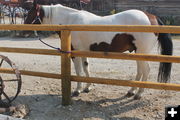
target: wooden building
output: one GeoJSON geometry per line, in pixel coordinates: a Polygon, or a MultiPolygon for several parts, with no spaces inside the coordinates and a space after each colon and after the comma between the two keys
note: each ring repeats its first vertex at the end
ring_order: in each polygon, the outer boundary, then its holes
{"type": "Polygon", "coordinates": [[[123,10],[132,9],[138,9],[150,12],[151,13],[161,16],[180,16],[180,0],[115,0],[114,5],[115,9],[119,11],[123,10]]]}

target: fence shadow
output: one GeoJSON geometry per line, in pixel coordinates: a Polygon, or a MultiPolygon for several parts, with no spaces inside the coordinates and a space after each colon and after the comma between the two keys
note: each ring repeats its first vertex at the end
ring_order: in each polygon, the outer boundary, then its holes
{"type": "Polygon", "coordinates": [[[93,119],[91,118],[98,119],[110,119],[117,120],[115,119],[128,120],[141,120],[140,118],[136,117],[137,116],[131,117],[123,116],[122,114],[138,108],[140,108],[147,105],[149,103],[141,100],[133,100],[133,98],[127,98],[124,96],[114,99],[103,99],[95,101],[89,101],[83,100],[80,98],[76,101],[73,97],[73,104],[65,107],[61,105],[61,95],[52,95],[42,94],[38,94],[36,95],[26,95],[20,96],[15,100],[14,104],[24,104],[28,106],[30,110],[30,112],[26,118],[27,119],[31,119],[48,120],[53,117],[53,120],[65,119],[69,120],[71,119],[76,120],[80,120],[86,118],[93,119]],[[105,104],[107,103],[111,103],[112,104],[107,105],[105,104]],[[119,117],[114,117],[116,116],[121,116],[119,117]]]}
{"type": "MultiPolygon", "coordinates": [[[[140,120],[142,119],[135,117],[137,116],[131,117],[113,117],[116,116],[123,116],[122,114],[136,109],[139,108],[143,107],[149,104],[148,102],[139,100],[135,100],[132,98],[127,98],[126,96],[122,96],[122,97],[114,99],[103,99],[96,101],[93,102],[91,101],[76,100],[75,103],[75,104],[84,105],[90,107],[88,110],[91,111],[99,112],[101,115],[98,116],[99,118],[104,119],[110,119],[117,120],[115,119],[126,120],[140,120]],[[110,103],[109,105],[107,104],[110,103]]],[[[85,118],[93,118],[98,115],[90,114],[85,118]]]]}

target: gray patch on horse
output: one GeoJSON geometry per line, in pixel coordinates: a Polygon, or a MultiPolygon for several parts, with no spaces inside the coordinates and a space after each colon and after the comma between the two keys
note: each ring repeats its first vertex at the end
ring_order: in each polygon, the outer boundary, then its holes
{"type": "Polygon", "coordinates": [[[84,61],[84,65],[87,66],[88,66],[88,62],[86,61],[84,61]]]}
{"type": "Polygon", "coordinates": [[[131,52],[137,49],[134,43],[132,42],[135,40],[133,36],[128,34],[122,33],[124,34],[116,34],[112,40],[111,44],[105,43],[107,42],[102,42],[98,44],[96,43],[90,45],[90,50],[93,51],[97,51],[112,52],[123,52],[127,51],[131,52]]]}

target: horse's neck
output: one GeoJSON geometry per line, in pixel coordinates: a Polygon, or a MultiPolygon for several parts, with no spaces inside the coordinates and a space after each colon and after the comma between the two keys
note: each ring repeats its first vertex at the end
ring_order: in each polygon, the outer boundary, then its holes
{"type": "Polygon", "coordinates": [[[55,24],[68,24],[68,20],[71,18],[71,14],[75,12],[79,12],[80,11],[72,8],[71,8],[60,5],[54,5],[56,6],[51,5],[53,6],[43,6],[45,11],[45,16],[46,22],[44,23],[55,24]]]}

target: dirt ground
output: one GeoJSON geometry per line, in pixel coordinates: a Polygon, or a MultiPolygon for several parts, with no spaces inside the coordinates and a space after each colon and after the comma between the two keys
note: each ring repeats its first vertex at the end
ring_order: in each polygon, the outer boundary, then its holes
{"type": "MultiPolygon", "coordinates": [[[[30,110],[29,114],[24,119],[31,120],[163,120],[165,116],[165,106],[172,105],[180,105],[180,92],[157,90],[150,89],[146,89],[141,100],[133,100],[133,97],[128,98],[124,96],[129,88],[129,87],[114,86],[102,85],[94,84],[90,93],[83,93],[77,97],[73,97],[73,104],[69,106],[65,107],[61,105],[61,81],[57,79],[50,79],[38,77],[22,76],[22,90],[20,94],[13,104],[24,104],[28,106],[30,110]]],[[[111,78],[129,80],[134,80],[136,72],[136,61],[120,60],[94,59],[90,59],[90,70],[91,76],[96,77],[111,78]]],[[[24,70],[39,71],[43,72],[60,73],[60,57],[54,56],[33,55],[29,54],[1,53],[2,54],[8,57],[15,62],[19,69],[24,70]]],[[[37,40],[37,38],[23,38],[5,37],[0,39],[0,47],[14,47],[37,48],[48,48],[37,40]]],[[[172,75],[171,83],[176,83],[180,84],[179,77],[180,79],[180,64],[173,64],[172,75]]],[[[159,63],[154,62],[150,62],[151,72],[150,71],[149,81],[156,81],[157,77],[159,63]]],[[[57,36],[47,38],[43,38],[43,40],[52,45],[58,47],[59,43],[59,40],[57,36]]],[[[174,55],[180,55],[180,41],[176,40],[173,40],[174,44],[174,55]]],[[[76,87],[76,83],[72,83],[73,91],[76,87]]],[[[72,64],[72,74],[75,74],[74,69],[72,64]]],[[[153,53],[157,54],[156,49],[154,49],[153,53]]],[[[9,92],[14,92],[10,90],[9,92]]]]}

